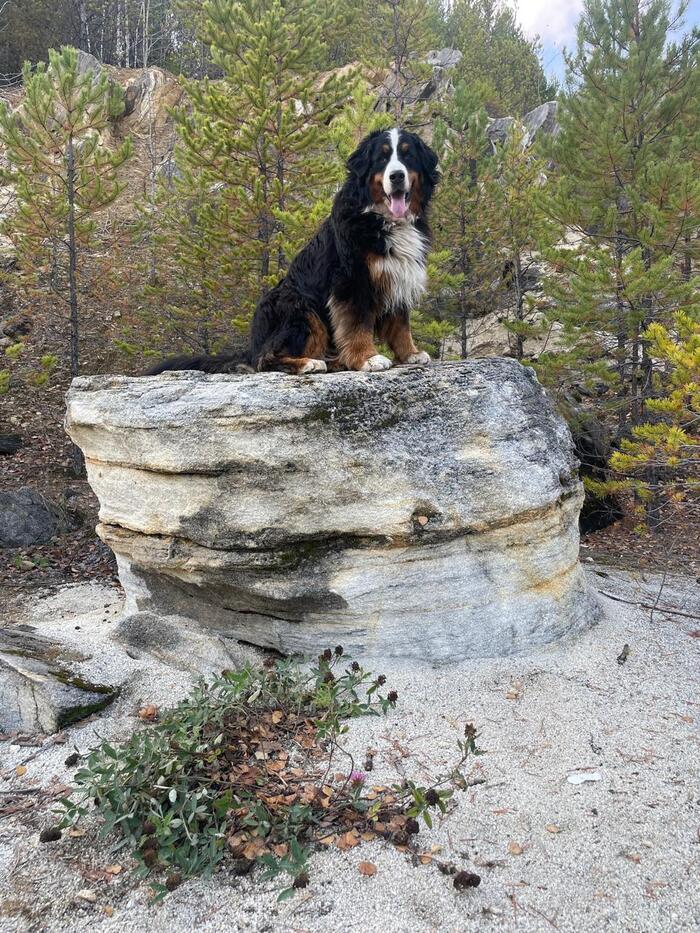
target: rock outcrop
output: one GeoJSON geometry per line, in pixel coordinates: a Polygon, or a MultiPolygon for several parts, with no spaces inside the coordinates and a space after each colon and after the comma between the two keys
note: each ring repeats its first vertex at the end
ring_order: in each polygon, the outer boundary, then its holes
{"type": "Polygon", "coordinates": [[[0,729],[7,732],[18,731],[50,734],[105,708],[115,699],[117,692],[115,688],[88,682],[73,669],[75,663],[84,660],[84,656],[71,651],[58,642],[43,637],[28,626],[0,626],[0,729]]]}
{"type": "Polygon", "coordinates": [[[187,617],[218,633],[285,652],[313,652],[340,643],[356,657],[415,657],[437,662],[514,653],[579,630],[593,620],[597,611],[579,566],[577,519],[583,496],[570,435],[531,371],[510,360],[493,359],[420,368],[396,368],[384,374],[345,373],[301,378],[276,374],[207,376],[190,371],[143,378],[101,376],[76,378],[68,395],[67,431],[85,455],[89,480],[100,501],[99,535],[115,551],[130,614],[187,617]]]}
{"type": "Polygon", "coordinates": [[[23,487],[18,490],[0,490],[0,547],[27,547],[47,542],[56,535],[67,531],[71,526],[64,512],[35,490],[27,487],[23,487]]]}

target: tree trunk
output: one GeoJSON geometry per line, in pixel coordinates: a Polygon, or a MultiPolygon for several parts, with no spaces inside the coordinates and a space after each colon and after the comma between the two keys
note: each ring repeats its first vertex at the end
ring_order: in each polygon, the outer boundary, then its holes
{"type": "MultiPolygon", "coordinates": [[[[66,154],[68,210],[67,220],[68,234],[69,266],[68,274],[69,284],[70,330],[70,368],[71,378],[75,378],[79,373],[79,316],[77,282],[77,250],[75,216],[75,183],[76,179],[75,158],[73,138],[69,136],[66,154]]],[[[73,443],[71,449],[71,461],[76,477],[83,474],[83,460],[81,450],[73,443]]]]}
{"type": "Polygon", "coordinates": [[[627,373],[626,362],[628,334],[622,292],[620,272],[624,250],[624,236],[620,230],[616,235],[615,249],[617,264],[616,303],[615,324],[617,343],[617,353],[616,357],[620,396],[620,401],[618,410],[617,441],[621,440],[626,428],[627,418],[627,411],[624,399],[627,395],[627,373]]]}
{"type": "MultiPolygon", "coordinates": [[[[524,314],[524,296],[522,267],[520,254],[516,253],[514,265],[515,276],[514,281],[516,292],[516,320],[522,325],[524,314]]],[[[516,359],[522,360],[524,356],[524,337],[519,331],[516,335],[516,359]]]]}

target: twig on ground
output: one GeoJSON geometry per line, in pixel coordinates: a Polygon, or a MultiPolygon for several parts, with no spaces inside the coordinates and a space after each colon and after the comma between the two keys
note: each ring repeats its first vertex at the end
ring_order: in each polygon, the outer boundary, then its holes
{"type": "Polygon", "coordinates": [[[669,607],[653,605],[646,603],[622,598],[602,590],[598,590],[599,593],[615,601],[639,607],[644,609],[666,613],[680,616],[696,620],[700,620],[700,615],[691,614],[669,607]]]}

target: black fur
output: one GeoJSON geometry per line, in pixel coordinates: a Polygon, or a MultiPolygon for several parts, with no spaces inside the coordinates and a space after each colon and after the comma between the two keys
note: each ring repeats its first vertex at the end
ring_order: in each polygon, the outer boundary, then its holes
{"type": "MultiPolygon", "coordinates": [[[[350,305],[359,322],[371,327],[376,302],[367,260],[370,255],[385,256],[387,248],[385,219],[374,211],[366,211],[373,203],[370,186],[373,175],[386,165],[386,157],[382,150],[388,139],[386,132],[377,131],[365,138],[347,162],[347,179],[335,199],[331,213],[313,238],[294,259],[285,277],[260,300],[253,318],[249,352],[243,355],[223,355],[215,357],[179,358],[165,361],[149,372],[155,373],[167,370],[196,369],[208,372],[231,372],[247,365],[254,369],[292,371],[284,359],[304,357],[312,329],[309,320],[310,311],[320,319],[328,334],[328,355],[332,358],[336,350],[328,304],[330,297],[350,305]]],[[[437,156],[417,135],[401,131],[400,142],[408,144],[408,151],[400,155],[407,170],[417,172],[420,188],[420,208],[414,223],[428,240],[430,233],[426,217],[427,208],[438,180],[437,156]]]]}

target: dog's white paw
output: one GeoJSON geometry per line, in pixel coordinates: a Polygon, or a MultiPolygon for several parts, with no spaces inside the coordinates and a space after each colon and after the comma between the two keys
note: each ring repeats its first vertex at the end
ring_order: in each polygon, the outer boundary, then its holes
{"type": "Polygon", "coordinates": [[[325,361],[316,359],[309,359],[299,372],[299,374],[319,373],[323,373],[327,372],[327,366],[325,361]]]}
{"type": "Polygon", "coordinates": [[[412,354],[405,360],[405,365],[413,364],[414,365],[427,365],[431,363],[431,358],[427,352],[423,351],[419,351],[412,354]]]}
{"type": "Polygon", "coordinates": [[[368,359],[361,368],[360,371],[365,372],[373,372],[386,370],[391,368],[392,364],[391,360],[380,354],[376,354],[368,359]]]}

